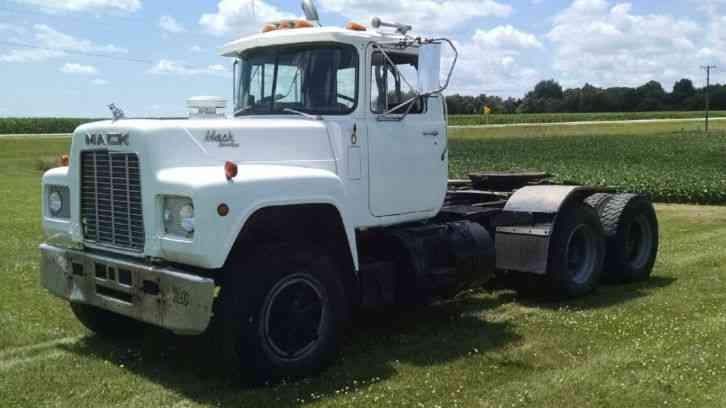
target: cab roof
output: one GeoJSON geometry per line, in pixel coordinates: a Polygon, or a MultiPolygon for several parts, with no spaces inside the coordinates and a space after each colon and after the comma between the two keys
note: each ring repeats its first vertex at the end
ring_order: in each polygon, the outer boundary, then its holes
{"type": "Polygon", "coordinates": [[[402,40],[403,36],[379,32],[375,30],[359,31],[336,27],[314,27],[312,28],[280,29],[266,33],[262,33],[238,39],[223,46],[220,51],[221,56],[234,57],[247,50],[262,47],[277,45],[284,45],[306,43],[331,42],[355,45],[366,45],[372,41],[383,42],[396,42],[402,40]]]}

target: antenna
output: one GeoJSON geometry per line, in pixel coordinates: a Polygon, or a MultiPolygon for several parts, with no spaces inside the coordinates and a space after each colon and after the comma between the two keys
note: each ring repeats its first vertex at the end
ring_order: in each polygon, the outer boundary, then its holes
{"type": "Polygon", "coordinates": [[[398,33],[405,35],[412,30],[412,25],[406,25],[398,23],[390,23],[382,21],[379,17],[373,17],[371,24],[374,28],[378,29],[382,27],[386,27],[395,28],[398,33]]]}
{"type": "Polygon", "coordinates": [[[319,22],[320,18],[317,9],[313,0],[304,0],[302,6],[304,12],[307,20],[313,22],[319,22]]]}

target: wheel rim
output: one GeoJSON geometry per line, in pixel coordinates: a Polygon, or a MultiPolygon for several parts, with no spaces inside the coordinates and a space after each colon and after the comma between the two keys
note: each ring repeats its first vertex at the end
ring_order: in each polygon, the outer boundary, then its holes
{"type": "Polygon", "coordinates": [[[312,277],[307,275],[293,275],[277,283],[270,292],[266,300],[263,311],[262,330],[265,342],[269,347],[279,358],[287,360],[296,360],[306,357],[315,349],[318,342],[321,330],[325,322],[325,308],[327,301],[320,283],[312,277]]]}
{"type": "Polygon", "coordinates": [[[597,252],[595,240],[595,234],[589,226],[583,224],[576,227],[570,234],[567,245],[567,252],[566,256],[569,275],[575,283],[580,284],[586,283],[591,277],[594,272],[596,265],[597,252]]]}
{"type": "Polygon", "coordinates": [[[647,265],[653,246],[653,227],[645,214],[639,214],[628,227],[625,245],[625,254],[628,265],[634,269],[641,269],[647,265]]]}

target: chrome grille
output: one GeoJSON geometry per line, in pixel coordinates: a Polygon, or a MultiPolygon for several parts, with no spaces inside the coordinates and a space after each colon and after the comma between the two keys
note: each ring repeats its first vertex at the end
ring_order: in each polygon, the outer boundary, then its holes
{"type": "Polygon", "coordinates": [[[81,216],[84,238],[87,242],[126,250],[143,251],[145,239],[142,208],[139,159],[135,153],[122,153],[97,150],[81,152],[81,216]]]}

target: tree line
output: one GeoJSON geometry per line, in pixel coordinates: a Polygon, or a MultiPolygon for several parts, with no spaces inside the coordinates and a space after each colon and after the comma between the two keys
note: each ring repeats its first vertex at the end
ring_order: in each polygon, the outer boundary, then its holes
{"type": "MultiPolygon", "coordinates": [[[[686,111],[703,110],[705,106],[705,88],[696,88],[690,79],[681,79],[674,84],[671,92],[666,91],[658,81],[651,81],[637,88],[623,87],[600,88],[586,83],[582,88],[565,89],[556,81],[551,79],[540,82],[522,98],[504,98],[482,94],[478,96],[465,96],[457,94],[446,96],[449,114],[481,114],[488,105],[493,113],[585,113],[618,112],[669,111],[686,111]]],[[[709,87],[711,110],[726,110],[726,85],[716,84],[709,87]]]]}

